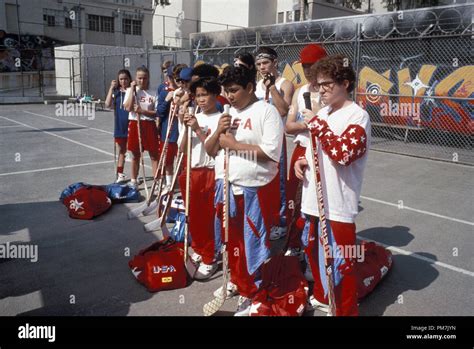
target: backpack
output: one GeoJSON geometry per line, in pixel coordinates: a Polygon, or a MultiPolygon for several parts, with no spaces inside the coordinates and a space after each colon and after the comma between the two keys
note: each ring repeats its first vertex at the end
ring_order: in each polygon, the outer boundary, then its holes
{"type": "Polygon", "coordinates": [[[171,238],[167,237],[161,241],[156,242],[141,251],[128,262],[129,266],[133,274],[137,281],[145,286],[149,292],[155,292],[165,290],[177,289],[186,287],[187,281],[187,274],[184,262],[184,248],[183,244],[175,241],[171,238]]]}
{"type": "Polygon", "coordinates": [[[250,311],[250,316],[303,316],[308,295],[308,284],[301,270],[298,257],[292,256],[277,255],[271,258],[269,262],[265,263],[262,267],[262,282],[258,291],[252,300],[250,311]]]}

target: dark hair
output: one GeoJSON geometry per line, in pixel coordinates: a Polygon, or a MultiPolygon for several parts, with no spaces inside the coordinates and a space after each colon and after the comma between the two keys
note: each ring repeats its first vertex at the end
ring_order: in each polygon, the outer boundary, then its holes
{"type": "Polygon", "coordinates": [[[161,68],[162,70],[166,70],[168,68],[172,65],[172,61],[171,60],[167,60],[163,62],[161,68]]]}
{"type": "Polygon", "coordinates": [[[178,64],[174,66],[172,71],[173,75],[174,80],[175,79],[179,78],[179,75],[182,69],[188,66],[185,64],[178,64]]]}
{"type": "Polygon", "coordinates": [[[246,53],[241,53],[236,55],[233,60],[238,59],[248,66],[249,69],[255,71],[256,74],[256,70],[255,61],[253,56],[251,53],[245,52],[246,53]]]}
{"type": "Polygon", "coordinates": [[[349,81],[349,85],[347,88],[347,92],[349,93],[353,91],[355,86],[355,73],[349,61],[349,58],[339,54],[340,55],[335,55],[326,57],[321,59],[311,66],[311,74],[315,79],[318,75],[322,75],[330,77],[338,84],[341,85],[345,80],[349,81]]]}
{"type": "Polygon", "coordinates": [[[219,70],[215,67],[209,64],[201,64],[193,68],[192,74],[193,76],[195,75],[199,77],[199,78],[208,77],[212,77],[217,78],[219,75],[219,70]]]}
{"type": "Polygon", "coordinates": [[[143,72],[147,74],[148,75],[150,75],[148,68],[143,65],[139,67],[136,70],[137,74],[139,72],[143,72]]]}
{"type": "Polygon", "coordinates": [[[256,72],[248,69],[242,66],[237,67],[231,67],[220,76],[219,81],[222,86],[228,85],[229,84],[234,83],[241,86],[245,89],[250,82],[255,90],[256,84],[256,72]]]}
{"type": "Polygon", "coordinates": [[[273,49],[269,47],[268,47],[263,46],[259,48],[256,53],[256,57],[260,54],[266,54],[274,56],[275,58],[275,60],[278,56],[277,52],[273,49]]]}
{"type": "Polygon", "coordinates": [[[117,81],[119,84],[119,88],[120,86],[120,82],[119,78],[121,74],[123,74],[127,75],[127,76],[131,83],[132,79],[131,74],[128,69],[122,69],[118,71],[117,76],[117,81]]]}
{"type": "Polygon", "coordinates": [[[221,91],[221,88],[216,78],[214,77],[203,77],[205,78],[200,78],[192,83],[190,87],[192,94],[196,94],[197,87],[198,88],[202,88],[206,90],[208,92],[215,95],[219,95],[221,91]]]}

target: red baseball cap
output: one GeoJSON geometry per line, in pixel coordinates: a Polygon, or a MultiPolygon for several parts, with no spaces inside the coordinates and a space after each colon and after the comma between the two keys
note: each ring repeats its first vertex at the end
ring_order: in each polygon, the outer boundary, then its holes
{"type": "Polygon", "coordinates": [[[327,52],[326,51],[323,47],[316,44],[308,44],[301,50],[300,55],[300,63],[303,64],[313,64],[322,58],[326,57],[327,56],[327,52]]]}

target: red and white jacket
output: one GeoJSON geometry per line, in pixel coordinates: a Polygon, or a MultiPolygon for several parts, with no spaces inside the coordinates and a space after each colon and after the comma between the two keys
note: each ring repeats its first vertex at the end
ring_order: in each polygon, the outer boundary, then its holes
{"type": "MultiPolygon", "coordinates": [[[[326,219],[342,222],[353,223],[358,211],[358,205],[371,136],[370,118],[367,112],[355,103],[350,104],[330,114],[331,109],[329,106],[320,110],[317,115],[308,124],[311,133],[318,144],[318,156],[322,182],[326,215],[326,219]]],[[[310,147],[307,146],[305,156],[309,164],[306,170],[303,184],[302,205],[301,211],[307,215],[320,216],[317,203],[313,164],[310,147]]]]}

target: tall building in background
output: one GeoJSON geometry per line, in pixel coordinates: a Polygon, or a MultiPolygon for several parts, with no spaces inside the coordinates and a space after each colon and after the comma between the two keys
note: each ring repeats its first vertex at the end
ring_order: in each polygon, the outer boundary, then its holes
{"type": "Polygon", "coordinates": [[[0,0],[0,30],[8,34],[18,34],[41,38],[42,37],[65,44],[91,44],[136,47],[143,47],[152,43],[152,0],[146,0],[37,0],[0,0]]]}

